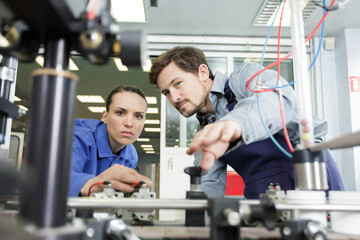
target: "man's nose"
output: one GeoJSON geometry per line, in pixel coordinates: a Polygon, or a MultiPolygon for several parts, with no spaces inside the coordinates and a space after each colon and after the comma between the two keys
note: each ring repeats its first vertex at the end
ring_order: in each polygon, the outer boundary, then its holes
{"type": "Polygon", "coordinates": [[[174,91],[170,93],[171,99],[172,102],[175,103],[179,101],[180,101],[180,94],[178,92],[174,91]]]}

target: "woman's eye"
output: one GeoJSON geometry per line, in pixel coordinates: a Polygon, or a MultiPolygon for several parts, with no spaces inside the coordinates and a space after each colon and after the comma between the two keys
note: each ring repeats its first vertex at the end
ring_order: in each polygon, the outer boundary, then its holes
{"type": "Polygon", "coordinates": [[[121,111],[115,113],[120,116],[125,114],[123,113],[125,112],[119,112],[121,111]]]}
{"type": "Polygon", "coordinates": [[[136,117],[141,120],[142,119],[145,117],[141,115],[140,115],[136,116],[136,117]]]}
{"type": "Polygon", "coordinates": [[[177,86],[179,86],[181,83],[181,81],[179,81],[174,84],[177,86]]]}

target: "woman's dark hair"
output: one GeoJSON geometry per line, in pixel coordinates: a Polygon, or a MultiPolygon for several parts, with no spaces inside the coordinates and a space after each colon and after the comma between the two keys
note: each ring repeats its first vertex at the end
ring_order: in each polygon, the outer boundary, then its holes
{"type": "Polygon", "coordinates": [[[159,56],[152,65],[152,66],[148,75],[149,83],[155,85],[157,84],[157,80],[158,76],[163,69],[172,62],[173,62],[181,69],[187,72],[198,73],[199,67],[201,64],[205,64],[209,70],[209,78],[214,79],[213,73],[212,72],[208,65],[208,63],[204,54],[200,49],[192,47],[174,47],[159,56]]]}
{"type": "Polygon", "coordinates": [[[109,111],[109,107],[112,102],[112,98],[116,93],[123,92],[132,92],[137,94],[141,96],[145,101],[145,102],[147,106],[147,103],[145,95],[143,91],[139,88],[135,86],[131,85],[122,85],[118,87],[111,91],[112,92],[108,95],[106,103],[106,109],[107,113],[109,111]]]}

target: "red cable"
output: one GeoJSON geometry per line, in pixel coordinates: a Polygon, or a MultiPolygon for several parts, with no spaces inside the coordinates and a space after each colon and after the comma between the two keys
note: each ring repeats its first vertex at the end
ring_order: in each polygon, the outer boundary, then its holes
{"type": "Polygon", "coordinates": [[[287,0],[284,0],[283,3],[282,11],[281,11],[279,27],[278,34],[278,39],[277,56],[277,62],[279,62],[277,65],[277,79],[279,82],[280,78],[280,64],[279,59],[280,55],[280,46],[281,34],[281,30],[283,14],[284,8],[286,1],[287,0]]]}
{"type": "MultiPolygon", "coordinates": [[[[323,16],[321,20],[312,32],[305,40],[305,42],[309,41],[321,25],[325,19],[328,13],[329,13],[328,9],[325,14],[323,16]]],[[[335,2],[335,0],[333,0],[330,5],[331,6],[333,6],[335,2]]]]}
{"type": "Polygon", "coordinates": [[[259,71],[255,74],[248,80],[246,85],[249,91],[257,93],[266,92],[275,91],[275,89],[271,89],[255,90],[250,88],[250,82],[257,76],[264,71],[268,69],[285,60],[293,54],[291,51],[289,54],[282,58],[278,61],[274,62],[271,64],[265,67],[261,70],[259,71]]]}
{"type": "Polygon", "coordinates": [[[96,1],[94,4],[92,9],[88,12],[87,17],[88,20],[93,20],[95,17],[96,16],[95,11],[98,6],[98,3],[101,1],[97,0],[96,1]]]}
{"type": "Polygon", "coordinates": [[[281,99],[279,99],[280,112],[281,116],[283,130],[284,132],[284,136],[286,140],[288,146],[291,152],[294,152],[293,148],[289,139],[289,138],[286,126],[285,125],[284,118],[283,114],[282,105],[281,99]]]}
{"type": "MultiPolygon", "coordinates": [[[[280,81],[280,61],[279,63],[280,57],[280,49],[281,31],[282,21],[284,8],[286,1],[287,0],[284,0],[283,5],[282,11],[281,13],[279,26],[278,37],[277,59],[278,64],[277,65],[277,80],[280,81]]],[[[291,144],[288,134],[284,119],[283,111],[282,106],[282,100],[283,99],[279,98],[279,103],[281,119],[283,129],[285,138],[288,146],[291,152],[293,152],[294,151],[291,144]]]]}
{"type": "MultiPolygon", "coordinates": [[[[249,79],[246,85],[249,91],[257,93],[265,92],[274,91],[274,89],[270,89],[256,90],[250,88],[250,82],[258,75],[264,71],[285,60],[290,57],[293,53],[291,52],[289,52],[286,56],[271,64],[267,66],[258,72],[249,79]]],[[[308,37],[305,40],[305,42],[309,41],[321,25],[325,19],[328,13],[328,11],[327,11],[322,18],[318,24],[308,37]]],[[[330,6],[333,6],[335,2],[335,0],[333,0],[330,6]]]]}
{"type": "Polygon", "coordinates": [[[89,188],[88,192],[88,196],[90,196],[91,192],[91,190],[94,186],[99,185],[105,184],[105,185],[109,183],[108,181],[102,181],[104,182],[99,182],[92,184],[89,188]]]}

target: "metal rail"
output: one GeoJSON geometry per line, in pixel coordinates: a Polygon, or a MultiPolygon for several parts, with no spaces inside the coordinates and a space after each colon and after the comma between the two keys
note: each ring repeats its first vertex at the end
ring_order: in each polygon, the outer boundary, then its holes
{"type": "MultiPolygon", "coordinates": [[[[115,209],[113,208],[120,209],[185,209],[183,210],[194,209],[203,210],[208,208],[208,200],[175,199],[104,199],[82,198],[68,198],[68,207],[72,208],[81,209],[115,209]]],[[[278,211],[293,210],[303,210],[326,211],[360,211],[360,204],[343,205],[326,203],[328,204],[316,204],[306,205],[304,204],[300,205],[281,203],[276,203],[275,206],[278,211]]],[[[259,200],[240,200],[240,208],[243,206],[255,205],[259,204],[259,200]]]]}

